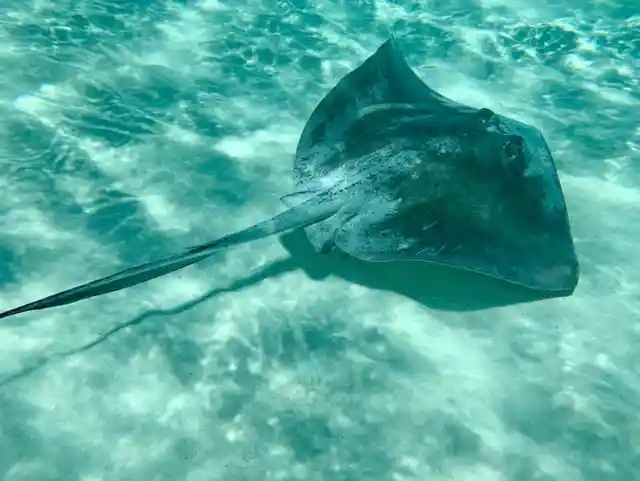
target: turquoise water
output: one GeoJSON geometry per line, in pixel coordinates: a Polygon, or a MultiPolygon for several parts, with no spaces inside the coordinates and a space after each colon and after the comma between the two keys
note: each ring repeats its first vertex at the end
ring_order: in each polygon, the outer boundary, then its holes
{"type": "Polygon", "coordinates": [[[227,233],[281,211],[280,197],[291,188],[292,154],[308,114],[334,84],[394,33],[413,68],[431,87],[460,102],[491,109],[541,127],[554,154],[565,193],[583,276],[573,297],[527,303],[509,288],[427,266],[365,266],[340,256],[318,257],[299,232],[258,242],[137,288],[58,309],[11,318],[0,327],[0,479],[7,481],[229,481],[296,480],[613,481],[640,480],[640,282],[637,228],[640,222],[640,10],[637,2],[517,1],[265,1],[18,1],[0,5],[0,310],[227,233]]]}

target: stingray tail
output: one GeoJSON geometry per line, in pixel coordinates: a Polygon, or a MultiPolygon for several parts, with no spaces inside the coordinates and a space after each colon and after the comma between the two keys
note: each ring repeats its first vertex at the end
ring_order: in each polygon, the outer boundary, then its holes
{"type": "Polygon", "coordinates": [[[0,319],[29,311],[38,310],[70,304],[85,299],[109,293],[146,282],[152,279],[186,267],[209,257],[219,250],[235,246],[297,228],[304,227],[328,218],[338,210],[337,206],[318,203],[313,199],[301,205],[288,210],[268,220],[259,223],[253,226],[210,242],[195,246],[182,253],[130,268],[99,279],[52,295],[7,311],[0,313],[0,319]]]}

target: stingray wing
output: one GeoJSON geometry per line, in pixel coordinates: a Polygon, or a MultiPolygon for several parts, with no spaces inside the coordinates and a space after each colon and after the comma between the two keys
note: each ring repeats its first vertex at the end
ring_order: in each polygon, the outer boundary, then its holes
{"type": "Polygon", "coordinates": [[[366,110],[379,105],[403,104],[416,106],[426,113],[437,115],[445,115],[452,111],[472,112],[476,110],[449,100],[428,87],[412,70],[403,57],[394,39],[390,38],[371,56],[358,67],[345,76],[323,99],[316,107],[304,128],[299,141],[295,157],[294,178],[296,185],[308,184],[314,180],[324,176],[351,160],[351,157],[332,155],[332,149],[343,142],[347,131],[351,125],[366,110]]]}
{"type": "Polygon", "coordinates": [[[398,109],[367,112],[351,124],[345,135],[346,152],[358,153],[350,157],[372,159],[380,168],[371,179],[366,203],[337,230],[333,240],[337,247],[353,256],[369,261],[415,260],[437,263],[476,272],[530,288],[546,291],[573,292],[578,280],[578,266],[564,197],[551,154],[541,132],[534,127],[499,115],[493,115],[489,125],[485,110],[464,113],[460,108],[438,115],[425,114],[417,109],[398,109]],[[519,138],[522,150],[511,161],[506,158],[505,143],[519,138]]]}
{"type": "Polygon", "coordinates": [[[578,280],[578,266],[570,236],[563,222],[557,222],[548,232],[539,227],[504,233],[512,226],[497,225],[494,232],[464,222],[454,211],[453,207],[443,209],[444,205],[418,201],[414,203],[405,201],[397,203],[390,199],[383,201],[375,199],[342,227],[335,236],[334,242],[337,247],[355,257],[368,261],[381,261],[415,260],[435,263],[472,271],[537,290],[573,292],[578,280]]]}
{"type": "MultiPolygon", "coordinates": [[[[578,280],[578,266],[562,191],[554,169],[543,171],[544,175],[525,180],[535,183],[533,188],[524,181],[521,185],[496,179],[483,178],[482,173],[458,159],[426,153],[425,143],[438,144],[432,139],[414,139],[413,146],[405,139],[405,149],[401,152],[404,172],[380,186],[376,194],[335,233],[334,244],[349,255],[368,261],[418,260],[469,270],[537,290],[573,292],[578,280]],[[407,159],[421,159],[419,167],[407,165],[407,159]]],[[[441,145],[441,152],[447,145],[441,145]]]]}

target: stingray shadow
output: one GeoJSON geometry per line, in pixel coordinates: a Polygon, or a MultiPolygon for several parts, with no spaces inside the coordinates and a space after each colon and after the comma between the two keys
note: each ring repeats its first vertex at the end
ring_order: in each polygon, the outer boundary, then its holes
{"type": "MultiPolygon", "coordinates": [[[[164,309],[154,309],[146,311],[137,316],[114,325],[103,333],[98,335],[92,340],[74,348],[42,355],[15,372],[0,378],[0,389],[19,381],[56,363],[88,351],[107,341],[115,335],[154,318],[171,318],[189,310],[210,299],[222,294],[235,292],[259,283],[266,279],[277,277],[295,270],[296,266],[291,259],[284,259],[268,265],[256,271],[252,274],[236,281],[227,287],[213,289],[196,298],[172,308],[164,309]]],[[[157,329],[162,331],[163,325],[159,323],[157,329]]]]}
{"type": "Polygon", "coordinates": [[[336,276],[356,284],[373,289],[397,293],[432,309],[457,312],[472,311],[517,304],[570,295],[570,292],[553,293],[536,291],[468,271],[422,262],[403,261],[393,262],[364,262],[340,252],[325,254],[317,254],[306,238],[304,231],[300,230],[281,235],[280,241],[291,256],[297,267],[301,269],[312,279],[321,279],[332,276],[336,276]]]}

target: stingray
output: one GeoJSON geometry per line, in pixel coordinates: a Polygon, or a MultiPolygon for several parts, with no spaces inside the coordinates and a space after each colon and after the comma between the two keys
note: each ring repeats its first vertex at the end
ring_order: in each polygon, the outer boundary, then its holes
{"type": "Polygon", "coordinates": [[[220,250],[303,227],[309,240],[319,254],[337,250],[368,262],[423,261],[471,271],[535,290],[570,296],[578,283],[579,270],[565,200],[552,155],[539,129],[484,108],[475,108],[452,101],[427,86],[410,68],[393,36],[363,63],[345,76],[319,103],[305,125],[296,150],[293,173],[295,190],[282,198],[287,209],[271,218],[213,241],[190,247],[176,255],[127,269],[1,313],[0,318],[30,311],[60,306],[137,285],[208,258],[220,250]]]}

